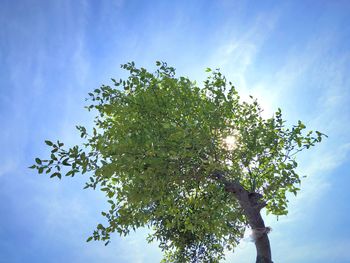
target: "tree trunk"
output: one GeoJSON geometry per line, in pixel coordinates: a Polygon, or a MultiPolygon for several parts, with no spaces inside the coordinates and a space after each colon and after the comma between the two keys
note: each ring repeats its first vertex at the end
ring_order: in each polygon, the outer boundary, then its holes
{"type": "Polygon", "coordinates": [[[255,242],[257,253],[256,263],[273,263],[271,259],[271,253],[269,240],[267,234],[265,233],[262,237],[256,240],[255,242]]]}
{"type": "Polygon", "coordinates": [[[237,199],[244,212],[245,215],[252,230],[257,253],[256,263],[273,263],[271,257],[271,251],[267,228],[265,226],[264,222],[260,213],[261,209],[266,206],[265,202],[261,201],[262,196],[260,194],[248,192],[239,182],[235,182],[227,180],[222,172],[217,172],[213,174],[214,177],[225,185],[225,190],[233,194],[237,199]]]}
{"type": "MultiPolygon", "coordinates": [[[[237,199],[242,207],[247,218],[249,224],[253,232],[253,236],[256,248],[257,254],[256,263],[272,263],[271,256],[271,251],[269,239],[267,234],[269,232],[265,225],[260,212],[262,206],[257,204],[257,198],[255,193],[248,193],[248,201],[244,200],[245,199],[243,196],[243,200],[237,199]]],[[[242,197],[237,197],[240,198],[242,197]]]]}
{"type": "Polygon", "coordinates": [[[260,213],[260,211],[258,211],[253,220],[255,222],[249,222],[251,227],[252,227],[254,239],[255,244],[257,253],[256,263],[272,263],[271,256],[271,251],[270,244],[265,225],[260,213]]]}

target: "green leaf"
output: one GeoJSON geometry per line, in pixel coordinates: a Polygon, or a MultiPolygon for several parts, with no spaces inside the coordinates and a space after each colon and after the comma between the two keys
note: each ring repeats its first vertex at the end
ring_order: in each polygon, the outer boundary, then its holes
{"type": "Polygon", "coordinates": [[[35,159],[35,160],[37,164],[41,165],[42,163],[42,161],[38,158],[35,159]]]}
{"type": "Polygon", "coordinates": [[[57,177],[60,179],[61,179],[61,174],[58,172],[53,173],[50,177],[50,178],[57,177]]]}
{"type": "Polygon", "coordinates": [[[65,176],[74,176],[74,170],[71,170],[67,172],[65,176]]]}
{"type": "Polygon", "coordinates": [[[62,161],[62,162],[63,165],[68,166],[72,166],[68,163],[69,157],[65,159],[62,161]]]}
{"type": "Polygon", "coordinates": [[[55,149],[51,150],[51,153],[54,153],[58,151],[58,148],[53,148],[55,149]]]}
{"type": "Polygon", "coordinates": [[[53,144],[51,141],[47,140],[45,140],[45,142],[48,146],[52,146],[53,144]]]}
{"type": "Polygon", "coordinates": [[[58,161],[56,160],[58,160],[56,156],[55,157],[54,153],[51,153],[51,156],[50,156],[52,160],[58,161]]]}

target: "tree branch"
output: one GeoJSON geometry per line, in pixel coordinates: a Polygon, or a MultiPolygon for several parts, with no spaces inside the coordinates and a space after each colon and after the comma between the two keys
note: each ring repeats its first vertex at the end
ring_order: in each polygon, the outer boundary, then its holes
{"type": "Polygon", "coordinates": [[[245,189],[238,181],[231,181],[227,179],[222,171],[214,171],[212,174],[212,178],[220,182],[225,186],[225,190],[232,193],[237,199],[244,210],[248,210],[255,209],[259,211],[267,205],[266,202],[261,200],[263,196],[261,194],[254,192],[250,192],[245,189]]]}

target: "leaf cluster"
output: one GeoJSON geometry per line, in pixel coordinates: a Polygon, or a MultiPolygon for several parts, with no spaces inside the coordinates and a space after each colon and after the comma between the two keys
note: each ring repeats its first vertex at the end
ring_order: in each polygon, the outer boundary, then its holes
{"type": "Polygon", "coordinates": [[[112,233],[117,232],[123,236],[140,227],[148,227],[152,230],[148,241],[156,239],[165,253],[165,262],[217,262],[224,256],[223,249],[234,249],[242,236],[247,222],[236,200],[210,175],[217,170],[225,171],[230,179],[238,182],[249,191],[262,194],[268,211],[276,215],[287,214],[286,192],[296,193],[301,179],[295,170],[297,166],[295,154],[320,142],[324,134],[317,132],[304,133],[305,125],[300,121],[290,128],[286,127],[280,109],[271,118],[265,119],[261,116],[262,109],[252,97],[250,102],[242,102],[234,86],[217,70],[206,69],[209,75],[202,88],[186,77],[176,77],[175,69],[162,62],[157,62],[157,70],[153,74],[142,68],[137,68],[132,62],[121,66],[130,73],[127,79],[114,80],[111,86],[104,85],[89,94],[91,103],[86,108],[97,113],[92,133],[88,134],[86,127],[77,126],[82,138],[86,140],[82,147],[76,146],[65,150],[62,143],[45,142],[52,148],[50,159],[44,160],[37,158],[32,168],[60,179],[63,169],[66,176],[73,176],[78,173],[88,173],[90,179],[86,184],[86,188],[99,186],[106,195],[111,209],[102,213],[108,224],[99,224],[89,240],[102,240],[108,243],[112,233]],[[229,137],[234,138],[234,146],[228,147],[225,140],[229,137]]]}

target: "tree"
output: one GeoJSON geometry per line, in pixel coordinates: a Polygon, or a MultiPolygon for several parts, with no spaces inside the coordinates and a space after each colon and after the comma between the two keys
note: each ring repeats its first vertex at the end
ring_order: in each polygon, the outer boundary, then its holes
{"type": "Polygon", "coordinates": [[[295,171],[297,165],[295,154],[321,141],[325,135],[318,131],[305,133],[305,126],[301,121],[289,128],[283,119],[280,108],[271,118],[264,119],[257,101],[251,97],[251,102],[242,102],[234,86],[217,70],[206,69],[209,75],[202,88],[187,78],[175,76],[175,69],[162,62],[157,62],[157,70],[153,74],[142,68],[136,68],[133,62],[121,66],[130,73],[126,80],[113,81],[114,87],[104,85],[90,94],[91,105],[86,106],[89,111],[96,111],[95,126],[89,134],[84,126],[76,126],[86,143],[66,149],[61,142],[44,141],[52,148],[49,160],[36,159],[36,163],[31,167],[52,177],[71,176],[88,173],[89,179],[85,188],[100,188],[106,195],[111,208],[102,214],[106,219],[105,224],[98,224],[96,229],[88,240],[101,240],[108,244],[112,233],[117,232],[122,236],[140,227],[150,227],[151,231],[148,240],[158,240],[160,248],[165,252],[163,262],[217,262],[224,257],[224,249],[232,250],[240,241],[247,226],[253,230],[257,254],[256,262],[272,263],[268,232],[261,215],[261,210],[265,207],[267,212],[279,216],[287,214],[287,192],[297,193],[301,178],[295,171]]]}

